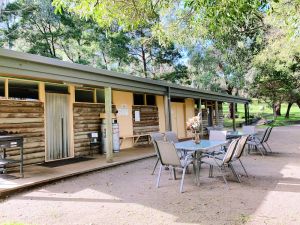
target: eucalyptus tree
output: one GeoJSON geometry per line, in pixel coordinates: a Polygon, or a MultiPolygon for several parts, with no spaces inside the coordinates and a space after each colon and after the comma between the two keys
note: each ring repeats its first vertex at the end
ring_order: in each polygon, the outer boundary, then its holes
{"type": "Polygon", "coordinates": [[[254,59],[253,63],[256,73],[256,77],[252,85],[255,95],[264,99],[273,107],[275,116],[280,115],[280,104],[284,102],[288,102],[288,106],[286,116],[288,119],[291,106],[295,103],[300,107],[300,45],[299,47],[300,37],[295,26],[297,24],[299,24],[300,16],[296,13],[298,9],[297,10],[298,1],[289,1],[283,0],[273,4],[273,11],[265,17],[265,22],[268,26],[268,30],[266,34],[266,46],[254,59]]]}

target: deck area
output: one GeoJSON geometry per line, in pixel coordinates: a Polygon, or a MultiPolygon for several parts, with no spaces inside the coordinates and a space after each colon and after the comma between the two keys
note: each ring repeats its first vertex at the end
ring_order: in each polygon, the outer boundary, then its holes
{"type": "Polygon", "coordinates": [[[24,167],[24,179],[18,178],[20,174],[16,173],[8,174],[8,176],[4,175],[0,175],[0,198],[3,198],[14,193],[30,189],[28,188],[36,187],[40,185],[46,184],[57,181],[67,178],[111,167],[135,161],[155,156],[154,150],[152,146],[138,146],[130,149],[122,150],[118,153],[114,153],[114,163],[106,163],[105,155],[95,154],[91,156],[93,159],[50,168],[40,165],[30,165],[24,167]]]}

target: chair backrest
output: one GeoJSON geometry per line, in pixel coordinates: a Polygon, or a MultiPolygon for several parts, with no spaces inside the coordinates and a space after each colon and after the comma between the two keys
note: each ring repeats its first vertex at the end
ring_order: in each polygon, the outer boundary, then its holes
{"type": "Polygon", "coordinates": [[[214,127],[212,126],[210,127],[206,127],[208,134],[209,135],[211,130],[214,130],[214,127]]]}
{"type": "Polygon", "coordinates": [[[209,134],[209,140],[214,141],[226,141],[226,139],[227,131],[221,131],[215,130],[211,130],[209,134]]]}
{"type": "Polygon", "coordinates": [[[227,150],[223,159],[223,164],[225,164],[229,162],[232,158],[238,142],[239,140],[239,138],[237,139],[232,140],[232,141],[229,146],[227,150]]]}
{"type": "Polygon", "coordinates": [[[270,136],[271,132],[273,128],[274,127],[268,127],[268,132],[267,132],[265,137],[263,141],[263,142],[267,142],[270,136]]]}
{"type": "Polygon", "coordinates": [[[267,127],[264,131],[261,139],[260,140],[261,143],[265,142],[265,140],[269,131],[270,127],[267,127]]]}
{"type": "Polygon", "coordinates": [[[247,141],[249,137],[249,135],[245,135],[247,136],[242,136],[239,140],[237,144],[236,148],[233,155],[233,158],[238,159],[240,158],[246,145],[247,141]]]}
{"type": "Polygon", "coordinates": [[[255,126],[243,126],[242,130],[244,134],[254,134],[255,132],[255,126]]]}
{"type": "Polygon", "coordinates": [[[173,143],[178,143],[179,141],[176,133],[171,131],[167,131],[169,132],[165,132],[165,137],[166,141],[173,143]]]}
{"type": "Polygon", "coordinates": [[[181,166],[180,158],[179,157],[177,153],[177,151],[173,143],[162,141],[155,141],[157,145],[158,152],[160,160],[162,165],[166,165],[181,166]]]}
{"type": "Polygon", "coordinates": [[[154,132],[150,133],[151,140],[154,144],[154,141],[163,141],[164,139],[164,134],[162,133],[157,132],[154,132]]]}
{"type": "Polygon", "coordinates": [[[158,157],[159,157],[157,143],[154,141],[163,141],[164,139],[164,134],[157,132],[152,132],[154,133],[150,133],[151,141],[152,141],[154,146],[154,150],[155,150],[158,157]]]}
{"type": "Polygon", "coordinates": [[[224,126],[223,125],[217,125],[213,127],[213,131],[214,130],[222,131],[224,128],[224,126]]]}

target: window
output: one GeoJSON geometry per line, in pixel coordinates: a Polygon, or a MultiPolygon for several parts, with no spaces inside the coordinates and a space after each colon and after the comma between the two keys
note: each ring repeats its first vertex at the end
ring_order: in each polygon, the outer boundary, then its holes
{"type": "Polygon", "coordinates": [[[184,103],[184,99],[182,98],[171,98],[171,102],[180,102],[184,103]]]}
{"type": "Polygon", "coordinates": [[[96,89],[97,101],[97,103],[105,103],[105,96],[104,89],[96,89]]]}
{"type": "Polygon", "coordinates": [[[135,94],[133,95],[134,99],[134,105],[145,105],[144,98],[144,94],[135,94]]]}
{"type": "Polygon", "coordinates": [[[27,99],[35,99],[35,100],[39,99],[38,84],[39,83],[25,81],[17,80],[9,80],[8,84],[9,88],[9,98],[16,99],[24,100],[27,99]]]}
{"type": "Polygon", "coordinates": [[[88,102],[93,103],[94,101],[94,90],[84,89],[76,89],[75,92],[75,102],[88,102]]]}
{"type": "Polygon", "coordinates": [[[47,84],[49,83],[45,84],[45,91],[48,93],[56,93],[65,94],[69,94],[68,88],[69,87],[65,85],[53,84],[47,84]]]}
{"type": "Polygon", "coordinates": [[[146,99],[147,105],[155,106],[156,104],[156,102],[155,95],[146,95],[146,99]]]}
{"type": "Polygon", "coordinates": [[[5,80],[4,79],[0,79],[0,98],[5,97],[5,80]]]}

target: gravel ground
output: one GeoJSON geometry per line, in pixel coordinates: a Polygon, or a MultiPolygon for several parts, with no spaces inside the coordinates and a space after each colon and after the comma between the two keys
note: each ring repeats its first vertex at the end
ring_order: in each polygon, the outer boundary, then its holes
{"type": "MultiPolygon", "coordinates": [[[[255,225],[266,224],[300,224],[300,140],[299,136],[300,126],[274,128],[270,141],[274,153],[265,157],[255,154],[244,156],[243,160],[250,177],[242,176],[242,183],[238,184],[228,172],[229,184],[227,188],[216,172],[216,178],[208,178],[208,167],[204,165],[201,171],[200,187],[195,186],[192,173],[186,176],[183,195],[179,193],[179,180],[170,180],[168,171],[164,171],[161,180],[161,185],[159,189],[155,188],[156,176],[150,175],[155,159],[149,159],[113,168],[67,180],[19,194],[0,202],[0,224],[4,223],[38,224],[36,225],[52,224],[72,225],[79,224],[165,224],[247,224],[255,225]]],[[[238,164],[237,169],[242,173],[238,164]]]]}

